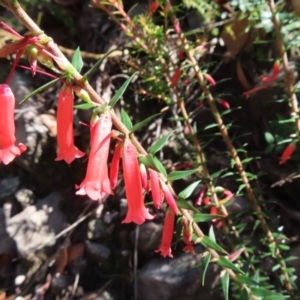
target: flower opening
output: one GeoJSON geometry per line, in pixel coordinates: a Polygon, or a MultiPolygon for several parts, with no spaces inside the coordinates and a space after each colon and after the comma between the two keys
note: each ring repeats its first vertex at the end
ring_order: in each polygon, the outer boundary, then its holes
{"type": "Polygon", "coordinates": [[[126,140],[123,147],[122,151],[122,161],[124,177],[126,196],[128,203],[128,211],[125,220],[121,223],[128,223],[133,222],[139,225],[144,223],[146,219],[152,219],[154,218],[148,211],[144,204],[141,176],[138,161],[136,154],[136,150],[132,143],[128,140],[126,140]]]}
{"type": "Polygon", "coordinates": [[[96,200],[101,199],[107,194],[113,194],[111,188],[110,181],[108,175],[108,169],[107,162],[108,158],[111,134],[112,122],[111,118],[109,114],[103,114],[98,118],[92,122],[90,131],[91,133],[91,147],[89,159],[87,169],[86,176],[82,183],[78,186],[75,187],[79,189],[75,194],[82,195],[88,195],[92,200],[96,200]]]}
{"type": "Polygon", "coordinates": [[[174,230],[174,226],[175,216],[174,212],[170,209],[168,209],[166,213],[163,229],[162,238],[161,243],[159,249],[154,252],[160,252],[163,257],[164,257],[168,256],[172,258],[173,257],[172,253],[171,246],[174,230]]]}

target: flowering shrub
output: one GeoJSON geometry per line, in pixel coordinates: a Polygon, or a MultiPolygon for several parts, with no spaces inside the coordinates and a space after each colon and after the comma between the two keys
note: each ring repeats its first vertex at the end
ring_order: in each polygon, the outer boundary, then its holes
{"type": "MultiPolygon", "coordinates": [[[[272,232],[265,209],[260,200],[264,195],[257,183],[258,175],[252,173],[251,168],[259,166],[258,157],[247,157],[248,142],[241,141],[229,130],[234,120],[225,119],[237,106],[217,89],[223,83],[213,72],[210,62],[206,57],[214,48],[205,35],[200,38],[191,37],[182,30],[183,22],[176,16],[179,10],[168,1],[149,1],[148,10],[134,19],[128,15],[120,1],[91,1],[93,7],[102,9],[130,39],[133,50],[128,60],[129,70],[133,73],[115,94],[109,102],[105,102],[92,88],[88,82],[89,75],[98,68],[101,61],[97,63],[84,75],[80,74],[83,63],[79,49],[74,52],[72,64],[66,59],[52,39],[43,33],[15,1],[3,0],[0,3],[12,11],[30,31],[27,35],[21,36],[1,20],[0,28],[13,35],[15,40],[0,48],[0,57],[15,54],[15,58],[5,84],[0,84],[0,161],[7,165],[26,150],[26,146],[20,143],[16,146],[14,118],[15,100],[9,85],[13,73],[22,55],[26,53],[32,75],[42,72],[61,84],[57,105],[57,161],[63,160],[70,165],[76,158],[87,157],[86,175],[81,184],[76,185],[77,195],[86,196],[91,200],[100,202],[114,194],[119,184],[123,184],[128,206],[127,214],[122,223],[133,223],[140,225],[156,218],[160,211],[164,211],[164,221],[160,245],[157,251],[161,256],[171,258],[175,255],[172,251],[174,244],[183,251],[199,256],[195,244],[200,243],[204,249],[201,255],[204,278],[209,263],[217,263],[222,269],[220,279],[224,296],[228,299],[229,291],[243,299],[283,299],[287,296],[278,293],[276,287],[280,286],[288,296],[294,296],[294,289],[292,285],[293,271],[287,268],[282,253],[286,249],[280,232],[272,232]],[[174,130],[161,137],[146,151],[136,137],[135,132],[148,125],[157,115],[151,116],[135,125],[123,108],[119,116],[115,112],[115,106],[134,77],[140,78],[138,92],[146,97],[157,98],[164,106],[159,113],[173,112],[174,130]],[[261,246],[272,259],[276,264],[273,268],[279,272],[277,284],[261,282],[259,278],[260,271],[265,272],[257,261],[255,249],[243,240],[245,227],[252,232],[259,226],[261,246]],[[83,101],[77,108],[91,109],[92,114],[89,126],[89,150],[85,154],[74,145],[73,119],[75,94],[83,101]],[[165,167],[157,154],[175,134],[178,142],[179,164],[165,167]],[[243,216],[238,202],[239,197],[246,200],[253,211],[248,215],[256,221],[250,224],[239,223],[243,216]],[[206,119],[212,122],[199,129],[197,121],[206,110],[212,114],[206,119]],[[224,178],[231,178],[236,184],[233,191],[217,185],[220,181],[226,185],[224,178]],[[172,186],[177,179],[186,186],[176,194],[172,186]],[[206,147],[217,140],[216,146],[210,148],[216,155],[209,154],[206,147]],[[49,72],[40,71],[39,65],[47,66],[49,72]],[[209,224],[209,229],[202,230],[202,222],[209,224]],[[147,55],[148,62],[137,61],[147,55]],[[217,164],[217,170],[211,171],[212,164],[217,164]],[[220,146],[220,136],[225,144],[220,146]],[[173,35],[176,41],[169,42],[173,35]],[[145,198],[150,199],[150,203],[145,203],[145,198]]],[[[259,91],[275,86],[279,77],[281,65],[286,72],[285,84],[297,135],[283,127],[282,133],[275,136],[265,131],[266,142],[271,150],[266,147],[264,155],[273,151],[277,163],[280,155],[279,165],[285,164],[297,148],[296,143],[291,138],[300,137],[299,111],[293,82],[288,75],[290,71],[287,65],[286,53],[280,32],[276,32],[278,37],[280,58],[272,60],[273,69],[270,75],[260,77],[258,86],[246,89],[240,96],[247,102],[259,91]],[[290,134],[289,143],[281,155],[278,150],[288,130],[290,134]]],[[[268,21],[276,30],[280,30],[273,1],[269,0],[268,5],[272,18],[268,21]]],[[[230,10],[227,1],[216,1],[205,8],[204,18],[219,5],[230,10]]],[[[243,87],[250,87],[238,61],[237,74],[243,87]]],[[[225,43],[229,38],[226,34],[232,31],[236,38],[240,36],[234,25],[221,34],[225,43]]],[[[195,1],[183,1],[186,7],[196,7],[201,14],[202,5],[195,1]]],[[[261,28],[266,20],[262,20],[252,28],[261,28]]],[[[236,23],[247,20],[248,16],[234,19],[236,23]]],[[[227,42],[228,49],[234,47],[227,42]]]]}

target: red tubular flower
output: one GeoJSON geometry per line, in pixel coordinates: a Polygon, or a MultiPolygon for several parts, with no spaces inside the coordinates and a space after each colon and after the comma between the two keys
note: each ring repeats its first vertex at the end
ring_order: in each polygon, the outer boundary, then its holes
{"type": "Polygon", "coordinates": [[[176,85],[182,73],[182,71],[179,67],[174,74],[171,80],[171,85],[174,86],[176,85]]]}
{"type": "Polygon", "coordinates": [[[154,218],[148,211],[144,204],[141,176],[135,147],[133,145],[129,140],[126,140],[123,147],[122,152],[122,161],[124,177],[126,196],[128,203],[128,210],[127,215],[125,219],[122,223],[128,223],[133,222],[139,225],[144,223],[146,219],[152,219],[154,218]]]}
{"type": "Polygon", "coordinates": [[[230,109],[230,105],[226,100],[222,99],[218,99],[217,101],[224,107],[227,109],[230,109]]]}
{"type": "Polygon", "coordinates": [[[264,77],[262,78],[262,82],[266,83],[269,82],[273,82],[278,76],[280,69],[280,63],[279,61],[275,61],[274,65],[273,66],[273,71],[272,75],[268,77],[264,77]]]}
{"type": "Polygon", "coordinates": [[[296,148],[296,145],[293,143],[292,143],[288,145],[283,152],[281,156],[280,162],[279,163],[280,165],[285,163],[292,155],[294,152],[296,148]]]}
{"type": "Polygon", "coordinates": [[[216,85],[216,82],[212,76],[208,74],[204,74],[204,76],[209,83],[214,86],[216,85]]]}
{"type": "Polygon", "coordinates": [[[151,14],[155,13],[155,12],[157,9],[159,5],[159,4],[158,0],[151,0],[149,4],[149,11],[151,14]]]}
{"type": "Polygon", "coordinates": [[[162,186],[162,190],[166,200],[168,204],[175,214],[176,216],[178,213],[178,208],[175,200],[172,194],[169,189],[165,183],[161,182],[162,186]]]}
{"type": "Polygon", "coordinates": [[[57,131],[58,153],[56,161],[65,160],[69,165],[75,158],[79,158],[85,155],[85,153],[81,151],[74,145],[73,128],[73,111],[74,97],[72,89],[64,84],[59,94],[57,114],[57,131]]]}
{"type": "Polygon", "coordinates": [[[196,255],[194,248],[192,244],[192,238],[193,230],[192,225],[183,215],[182,220],[183,231],[182,229],[183,240],[186,245],[183,251],[187,253],[191,253],[195,255],[196,255]]]}
{"type": "Polygon", "coordinates": [[[176,20],[173,25],[174,27],[175,32],[179,35],[180,35],[181,31],[180,25],[178,20],[176,20]]]}
{"type": "Polygon", "coordinates": [[[112,122],[111,118],[109,114],[103,114],[94,121],[92,121],[90,132],[91,132],[91,147],[86,176],[82,183],[78,186],[75,187],[80,189],[75,194],[82,195],[87,195],[93,200],[102,199],[105,194],[113,194],[111,187],[110,181],[108,177],[108,171],[107,162],[109,151],[110,142],[111,134],[112,122]]]}
{"type": "Polygon", "coordinates": [[[147,171],[145,165],[141,163],[140,166],[140,171],[142,183],[142,186],[147,193],[149,192],[148,176],[147,171]]]}
{"type": "Polygon", "coordinates": [[[20,142],[17,147],[14,145],[16,140],[15,135],[14,113],[15,103],[15,98],[10,88],[7,84],[0,84],[0,160],[6,165],[10,163],[15,157],[19,155],[26,150],[26,146],[20,142]]]}
{"type": "Polygon", "coordinates": [[[161,190],[158,175],[158,173],[152,169],[149,169],[150,177],[151,188],[151,192],[153,200],[154,205],[157,209],[160,208],[161,205],[163,201],[162,193],[161,190]]]}
{"type": "Polygon", "coordinates": [[[195,204],[197,206],[201,205],[203,198],[206,193],[207,189],[207,185],[203,185],[202,189],[201,190],[198,198],[196,199],[195,204]]]}
{"type": "Polygon", "coordinates": [[[121,151],[121,145],[118,143],[115,148],[115,151],[113,156],[111,165],[110,170],[110,179],[111,189],[113,189],[116,187],[117,183],[118,176],[119,170],[119,166],[121,151]]]}
{"type": "Polygon", "coordinates": [[[168,256],[172,258],[173,256],[171,252],[171,246],[174,230],[174,226],[175,216],[174,212],[170,209],[168,209],[166,213],[163,230],[162,239],[161,244],[158,250],[154,251],[157,252],[161,252],[161,255],[164,257],[168,256]]]}

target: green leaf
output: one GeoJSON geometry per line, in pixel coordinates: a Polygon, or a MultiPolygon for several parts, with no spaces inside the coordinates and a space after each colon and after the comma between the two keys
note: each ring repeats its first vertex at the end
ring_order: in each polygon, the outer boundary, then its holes
{"type": "Polygon", "coordinates": [[[57,78],[53,80],[40,87],[32,92],[22,99],[19,103],[20,104],[24,103],[24,102],[33,96],[48,88],[61,79],[59,78],[57,78]]]}
{"type": "Polygon", "coordinates": [[[129,77],[122,85],[118,90],[109,103],[110,106],[113,107],[114,107],[114,106],[122,96],[127,88],[129,84],[132,81],[133,77],[137,74],[135,73],[129,77]]]}
{"type": "Polygon", "coordinates": [[[273,144],[275,139],[274,140],[274,136],[269,132],[265,132],[264,135],[265,135],[265,139],[268,144],[273,144]]]}
{"type": "Polygon", "coordinates": [[[154,115],[153,115],[138,123],[133,126],[131,131],[132,133],[140,129],[145,126],[152,120],[156,117],[162,114],[159,113],[154,115]]]}
{"type": "Polygon", "coordinates": [[[196,212],[199,213],[199,212],[193,205],[189,204],[186,200],[178,198],[176,202],[178,207],[185,209],[191,210],[196,212]]]}
{"type": "Polygon", "coordinates": [[[164,167],[160,161],[160,160],[157,159],[157,157],[153,157],[154,163],[157,170],[166,177],[167,177],[167,173],[164,167]]]}
{"type": "Polygon", "coordinates": [[[221,215],[204,214],[203,214],[201,213],[199,214],[195,214],[193,218],[194,222],[206,222],[216,218],[223,218],[223,216],[221,215]]]}
{"type": "Polygon", "coordinates": [[[95,107],[96,106],[91,103],[83,103],[81,104],[76,105],[73,107],[79,109],[84,110],[88,110],[95,107]]]}
{"type": "Polygon", "coordinates": [[[221,278],[221,282],[223,293],[224,296],[226,300],[228,300],[229,288],[229,278],[230,280],[229,274],[226,270],[223,274],[223,276],[221,278]]]}
{"type": "Polygon", "coordinates": [[[267,289],[259,287],[252,287],[251,290],[252,294],[258,297],[263,297],[264,300],[266,299],[271,300],[282,300],[287,298],[289,296],[284,296],[273,291],[271,291],[267,289]]]}
{"type": "Polygon", "coordinates": [[[202,259],[203,271],[202,280],[202,284],[204,287],[205,279],[205,275],[210,262],[211,257],[211,253],[209,251],[202,259]]]}
{"type": "Polygon", "coordinates": [[[226,253],[226,251],[214,241],[209,238],[210,237],[204,236],[201,240],[200,242],[204,247],[213,249],[220,252],[226,253]]]}
{"type": "Polygon", "coordinates": [[[112,50],[108,52],[95,63],[91,69],[86,72],[83,76],[83,81],[86,81],[88,76],[92,74],[101,64],[108,56],[115,51],[117,51],[117,49],[112,49],[112,50]]]}
{"type": "Polygon", "coordinates": [[[126,110],[121,109],[121,120],[122,122],[126,127],[130,132],[132,128],[132,123],[128,115],[125,111],[126,110]]]}
{"type": "Polygon", "coordinates": [[[260,277],[259,270],[258,270],[254,273],[253,278],[253,279],[256,283],[257,281],[259,285],[260,281],[260,277]]]}
{"type": "Polygon", "coordinates": [[[275,295],[267,296],[263,297],[263,300],[283,300],[289,298],[289,296],[285,296],[279,294],[275,295]]]}
{"type": "Polygon", "coordinates": [[[246,284],[248,286],[258,286],[258,283],[247,276],[245,275],[239,275],[241,276],[237,276],[236,279],[239,282],[243,284],[246,284]]]}
{"type": "Polygon", "coordinates": [[[228,260],[228,259],[224,257],[220,257],[218,261],[217,259],[217,264],[221,266],[222,267],[228,268],[232,270],[237,273],[240,273],[244,274],[244,272],[233,263],[228,260]]]}
{"type": "Polygon", "coordinates": [[[213,226],[210,226],[209,233],[209,238],[215,242],[216,242],[216,240],[214,232],[213,226]]]}
{"type": "Polygon", "coordinates": [[[240,290],[240,300],[250,300],[249,294],[248,293],[246,289],[244,288],[240,290]]]}
{"type": "Polygon", "coordinates": [[[153,169],[157,171],[153,157],[151,154],[149,154],[146,156],[139,157],[139,161],[144,164],[147,168],[149,168],[153,169]]]}
{"type": "Polygon", "coordinates": [[[200,179],[199,181],[197,181],[191,184],[186,188],[178,194],[178,197],[181,199],[186,199],[190,196],[201,181],[200,179]]]}
{"type": "Polygon", "coordinates": [[[71,61],[73,67],[79,72],[80,72],[83,66],[83,62],[80,51],[80,50],[79,46],[74,52],[72,59],[72,63],[71,61]]]}
{"type": "Polygon", "coordinates": [[[168,176],[168,178],[167,176],[168,181],[173,181],[181,179],[186,177],[198,171],[195,169],[192,170],[178,171],[171,172],[168,176]]]}
{"type": "Polygon", "coordinates": [[[155,143],[150,147],[149,152],[150,153],[153,155],[157,152],[165,145],[167,141],[174,132],[176,130],[174,130],[165,135],[161,138],[155,143]]]}

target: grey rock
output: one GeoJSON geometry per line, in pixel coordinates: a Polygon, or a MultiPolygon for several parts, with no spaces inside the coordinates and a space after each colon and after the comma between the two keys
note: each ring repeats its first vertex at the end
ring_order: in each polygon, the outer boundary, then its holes
{"type": "Polygon", "coordinates": [[[98,239],[102,237],[106,234],[106,226],[103,221],[102,219],[92,219],[88,224],[88,228],[87,235],[89,239],[98,239]]]}
{"type": "Polygon", "coordinates": [[[18,177],[11,177],[7,178],[4,178],[0,183],[0,199],[2,199],[13,194],[17,189],[20,183],[20,181],[18,177]]]}
{"type": "Polygon", "coordinates": [[[38,109],[42,107],[34,98],[30,98],[22,104],[17,104],[32,91],[28,88],[30,84],[29,76],[28,78],[25,73],[16,71],[13,76],[10,85],[16,99],[15,119],[16,121],[16,137],[17,143],[23,143],[27,146],[27,151],[21,155],[17,157],[17,162],[19,163],[29,171],[31,171],[30,166],[38,161],[42,151],[42,145],[46,142],[48,129],[43,123],[39,116],[38,109]]]}
{"type": "Polygon", "coordinates": [[[85,244],[85,249],[88,257],[95,261],[100,262],[100,263],[103,262],[109,258],[111,254],[111,250],[106,246],[102,244],[98,243],[90,242],[91,241],[86,241],[85,244]]]}
{"type": "MultiPolygon", "coordinates": [[[[161,240],[162,232],[162,225],[157,224],[153,222],[146,222],[139,227],[138,246],[139,251],[146,253],[150,253],[158,249],[161,240]]],[[[135,237],[135,230],[130,233],[130,237],[133,244],[134,243],[135,237]]]]}
{"type": "Polygon", "coordinates": [[[31,190],[23,188],[21,189],[19,189],[14,195],[16,199],[21,205],[23,208],[23,209],[27,207],[32,204],[33,204],[34,200],[34,194],[31,190]]]}
{"type": "MultiPolygon", "coordinates": [[[[25,259],[30,259],[37,251],[46,247],[53,246],[56,242],[55,235],[59,233],[64,227],[66,222],[65,217],[59,210],[59,204],[61,197],[58,193],[52,193],[47,197],[37,202],[37,204],[29,206],[20,213],[7,220],[6,228],[7,232],[11,238],[16,244],[17,249],[20,256],[25,259]]],[[[0,247],[0,253],[3,251],[0,247]]]]}
{"type": "Polygon", "coordinates": [[[16,252],[16,248],[15,244],[13,240],[9,235],[6,229],[6,219],[4,211],[1,207],[0,209],[0,255],[3,254],[8,253],[12,253],[16,252]]]}
{"type": "Polygon", "coordinates": [[[250,209],[251,206],[249,201],[245,198],[241,196],[237,196],[232,200],[230,200],[228,206],[226,206],[227,211],[228,213],[232,213],[236,214],[246,210],[246,209],[250,209]]]}
{"type": "Polygon", "coordinates": [[[64,290],[68,289],[68,287],[72,285],[73,281],[72,277],[64,275],[58,274],[52,279],[51,287],[51,291],[55,294],[59,294],[64,290]]]}
{"type": "MultiPolygon", "coordinates": [[[[139,299],[144,300],[162,299],[167,300],[196,300],[201,299],[210,300],[217,299],[218,292],[213,290],[218,281],[219,275],[218,267],[212,264],[208,267],[205,278],[205,285],[202,287],[202,268],[192,268],[201,261],[202,253],[195,255],[184,253],[177,257],[172,259],[165,259],[163,258],[150,261],[147,265],[140,270],[138,276],[138,291],[139,299]]],[[[200,249],[198,246],[196,251],[200,249]]]]}

